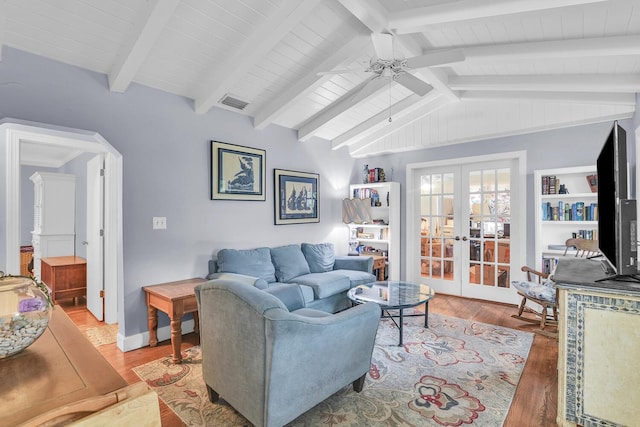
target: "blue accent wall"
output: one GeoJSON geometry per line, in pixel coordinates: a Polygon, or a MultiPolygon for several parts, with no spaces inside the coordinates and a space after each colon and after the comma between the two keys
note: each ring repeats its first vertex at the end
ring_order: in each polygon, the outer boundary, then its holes
{"type": "MultiPolygon", "coordinates": [[[[193,277],[205,277],[209,260],[221,247],[248,248],[303,242],[333,242],[339,253],[347,254],[347,230],[341,221],[341,200],[347,196],[350,176],[355,162],[345,149],[332,151],[328,141],[316,138],[304,143],[299,142],[294,131],[274,125],[262,130],[254,129],[250,118],[241,114],[215,108],[205,114],[195,114],[191,100],[133,83],[125,93],[109,92],[106,76],[3,46],[0,68],[0,118],[13,118],[98,132],[123,155],[124,328],[127,336],[147,331],[147,313],[142,286],[193,277]],[[210,139],[266,150],[266,201],[210,201],[210,139]],[[274,212],[273,168],[320,173],[320,223],[274,226],[274,212]],[[153,216],[167,216],[167,230],[152,231],[153,216]]],[[[5,189],[3,184],[0,190],[0,231],[4,236],[5,216],[5,189]]],[[[0,168],[4,169],[4,149],[0,149],[0,168]]],[[[160,326],[168,324],[168,318],[161,313],[160,326]]],[[[5,259],[3,239],[0,255],[5,259]]],[[[27,220],[32,222],[32,210],[27,220]]]]}

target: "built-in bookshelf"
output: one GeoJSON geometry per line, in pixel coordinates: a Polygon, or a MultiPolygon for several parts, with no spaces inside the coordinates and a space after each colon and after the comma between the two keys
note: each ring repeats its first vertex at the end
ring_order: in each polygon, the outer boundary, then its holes
{"type": "Polygon", "coordinates": [[[400,184],[396,182],[376,182],[378,183],[356,184],[350,186],[350,198],[370,199],[373,223],[363,224],[349,224],[350,232],[350,246],[354,246],[361,253],[373,253],[382,255],[386,257],[385,275],[388,280],[400,280],[400,184]]]}
{"type": "Polygon", "coordinates": [[[573,247],[566,248],[565,242],[572,238],[580,238],[597,240],[598,211],[597,200],[597,188],[596,165],[558,169],[537,170],[534,174],[535,188],[535,237],[536,269],[547,272],[553,271],[558,259],[563,256],[576,256],[576,251],[573,247]]]}

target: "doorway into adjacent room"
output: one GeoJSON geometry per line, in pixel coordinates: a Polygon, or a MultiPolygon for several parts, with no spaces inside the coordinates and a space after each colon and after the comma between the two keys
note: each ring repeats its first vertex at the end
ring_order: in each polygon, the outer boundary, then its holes
{"type": "Polygon", "coordinates": [[[518,301],[516,293],[510,286],[512,271],[522,265],[524,226],[524,189],[526,185],[522,161],[516,153],[508,156],[461,159],[445,164],[440,162],[408,165],[407,220],[407,272],[409,280],[425,281],[438,292],[494,301],[513,303],[518,301]]]}

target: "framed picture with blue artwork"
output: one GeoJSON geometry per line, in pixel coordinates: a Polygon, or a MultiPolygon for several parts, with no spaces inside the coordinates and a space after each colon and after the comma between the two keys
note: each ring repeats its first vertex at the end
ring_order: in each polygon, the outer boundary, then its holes
{"type": "Polygon", "coordinates": [[[277,169],[274,169],[275,218],[275,225],[307,223],[312,223],[319,222],[319,190],[318,186],[319,174],[277,169]]]}
{"type": "Polygon", "coordinates": [[[266,201],[265,187],[266,177],[266,151],[217,141],[211,141],[211,200],[241,200],[266,201]]]}

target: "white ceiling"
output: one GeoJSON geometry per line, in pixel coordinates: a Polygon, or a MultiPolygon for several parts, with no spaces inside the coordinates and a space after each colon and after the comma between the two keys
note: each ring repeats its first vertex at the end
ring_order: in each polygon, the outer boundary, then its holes
{"type": "Polygon", "coordinates": [[[0,0],[0,46],[5,45],[108,75],[109,90],[122,93],[133,82],[193,99],[194,114],[205,113],[214,107],[240,111],[219,103],[226,94],[248,103],[241,113],[250,116],[258,129],[274,124],[296,129],[302,143],[314,136],[330,140],[333,148],[347,147],[352,156],[397,152],[631,117],[635,109],[635,94],[640,88],[640,0],[303,0],[0,0]],[[396,82],[385,81],[369,96],[358,102],[354,96],[372,75],[364,71],[374,53],[370,33],[394,34],[394,57],[407,58],[443,50],[461,49],[464,61],[410,71],[434,88],[421,97],[396,82]],[[343,74],[317,74],[336,69],[353,71],[343,74]]]}

